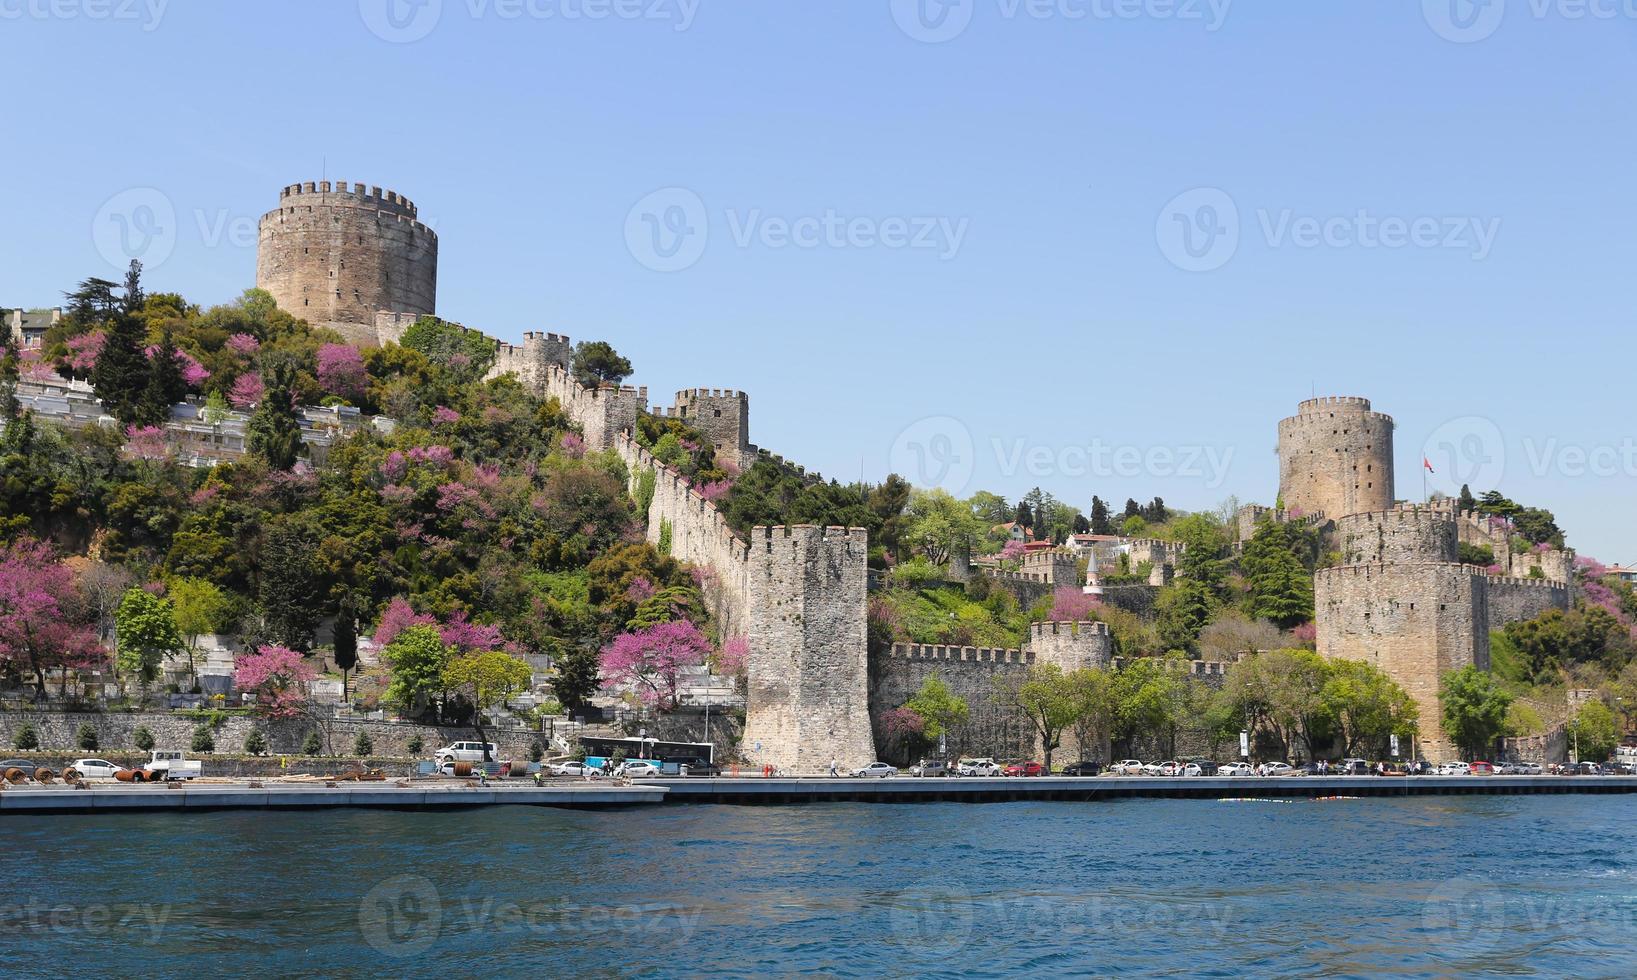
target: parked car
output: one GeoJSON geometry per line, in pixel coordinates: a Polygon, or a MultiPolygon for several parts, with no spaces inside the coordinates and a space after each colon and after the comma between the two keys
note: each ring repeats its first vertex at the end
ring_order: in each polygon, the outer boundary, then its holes
{"type": "Polygon", "coordinates": [[[29,760],[20,759],[0,760],[0,774],[14,767],[21,771],[26,778],[32,779],[37,768],[37,763],[29,760]]]}
{"type": "Polygon", "coordinates": [[[150,755],[148,770],[162,780],[190,780],[202,775],[202,763],[197,760],[188,760],[183,752],[175,750],[153,750],[150,755]]]}
{"type": "Polygon", "coordinates": [[[1469,774],[1474,775],[1495,775],[1495,767],[1490,763],[1486,761],[1475,761],[1469,764],[1469,774]]]}
{"type": "Polygon", "coordinates": [[[601,770],[587,765],[583,760],[572,760],[566,762],[555,764],[549,767],[550,774],[556,776],[569,776],[573,777],[592,776],[601,776],[601,770]]]}
{"type": "Polygon", "coordinates": [[[1382,776],[1408,776],[1410,772],[1408,765],[1404,763],[1387,761],[1378,763],[1375,769],[1376,774],[1382,776]]]}
{"type": "Polygon", "coordinates": [[[1438,768],[1436,774],[1441,776],[1464,775],[1470,775],[1471,769],[1468,763],[1456,761],[1442,763],[1438,768]]]}
{"type": "MultiPolygon", "coordinates": [[[[462,761],[476,763],[481,763],[485,761],[484,743],[475,741],[458,741],[437,750],[434,757],[440,766],[450,762],[462,761]]],[[[498,750],[496,743],[487,743],[487,761],[497,761],[498,750]]]]}
{"type": "Polygon", "coordinates": [[[856,778],[889,778],[898,774],[898,769],[884,762],[877,761],[852,772],[852,776],[856,778]]]}
{"type": "Polygon", "coordinates": [[[1113,763],[1110,768],[1111,772],[1120,775],[1146,775],[1144,764],[1138,760],[1132,759],[1126,759],[1113,763]]]}
{"type": "Polygon", "coordinates": [[[1254,770],[1247,762],[1231,762],[1217,767],[1216,776],[1250,776],[1254,774],[1254,770]]]}
{"type": "Polygon", "coordinates": [[[1264,763],[1259,767],[1258,772],[1260,776],[1285,776],[1298,775],[1299,771],[1287,763],[1275,761],[1264,763]]]}
{"type": "Polygon", "coordinates": [[[1569,770],[1569,774],[1576,775],[1604,775],[1603,767],[1596,763],[1590,762],[1581,762],[1576,765],[1571,766],[1569,770]]]}
{"type": "Polygon", "coordinates": [[[1604,775],[1632,775],[1634,769],[1628,764],[1616,761],[1612,761],[1601,764],[1604,775]]]}
{"type": "Polygon", "coordinates": [[[1416,760],[1409,764],[1408,769],[1409,775],[1430,775],[1436,773],[1436,767],[1427,760],[1422,759],[1416,760]]]}
{"type": "Polygon", "coordinates": [[[1158,775],[1165,776],[1181,776],[1183,773],[1184,766],[1181,762],[1173,760],[1169,760],[1160,764],[1158,775]]]}
{"type": "Polygon", "coordinates": [[[1348,758],[1341,761],[1333,771],[1340,775],[1369,775],[1372,771],[1371,765],[1366,759],[1348,758]]]}
{"type": "Polygon", "coordinates": [[[924,760],[917,765],[910,768],[909,775],[917,777],[946,777],[950,775],[950,766],[945,760],[924,760]]]}
{"type": "Polygon", "coordinates": [[[1076,761],[1064,767],[1061,771],[1061,775],[1071,777],[1085,777],[1096,776],[1101,770],[1100,764],[1089,761],[1076,761]]]}
{"type": "Polygon", "coordinates": [[[1517,774],[1522,775],[1542,775],[1543,769],[1539,763],[1531,762],[1520,762],[1515,765],[1517,774]]]}
{"type": "Polygon", "coordinates": [[[117,775],[123,768],[105,760],[92,758],[75,759],[67,768],[78,773],[81,778],[94,779],[115,779],[117,775]]]}
{"type": "Polygon", "coordinates": [[[697,759],[680,765],[680,775],[687,777],[715,777],[720,776],[722,771],[720,767],[704,760],[697,759]]]}
{"type": "Polygon", "coordinates": [[[1219,767],[1217,763],[1212,760],[1201,758],[1194,758],[1185,761],[1190,765],[1195,766],[1199,769],[1198,775],[1210,776],[1218,774],[1219,767]]]}
{"type": "Polygon", "coordinates": [[[616,771],[616,775],[625,778],[645,778],[656,777],[661,774],[661,766],[653,760],[639,759],[628,759],[616,771]]]}
{"type": "Polygon", "coordinates": [[[1299,774],[1309,776],[1317,776],[1321,774],[1321,769],[1317,762],[1310,761],[1297,766],[1293,767],[1299,774]]]}
{"type": "Polygon", "coordinates": [[[1181,775],[1185,777],[1197,777],[1207,775],[1203,767],[1197,762],[1190,761],[1183,766],[1181,775]]]}
{"type": "Polygon", "coordinates": [[[980,777],[999,776],[1003,774],[1003,768],[991,758],[974,758],[970,759],[961,759],[957,766],[956,772],[959,776],[980,777]]]}
{"type": "Polygon", "coordinates": [[[1046,774],[1044,767],[1039,763],[1032,761],[1014,762],[1007,766],[1003,774],[1009,777],[1038,777],[1046,774]]]}

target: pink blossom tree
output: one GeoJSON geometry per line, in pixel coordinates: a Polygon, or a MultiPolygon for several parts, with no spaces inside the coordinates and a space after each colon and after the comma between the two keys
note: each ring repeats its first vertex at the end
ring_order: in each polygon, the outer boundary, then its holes
{"type": "Polygon", "coordinates": [[[67,366],[74,375],[88,377],[94,368],[97,358],[101,352],[106,336],[102,331],[94,331],[70,338],[66,344],[68,351],[67,366]]]}
{"type": "Polygon", "coordinates": [[[714,503],[725,497],[732,489],[732,482],[724,480],[707,483],[699,488],[699,493],[706,501],[714,503]]]}
{"type": "Polygon", "coordinates": [[[308,699],[308,684],[317,677],[316,669],[296,651],[279,645],[264,645],[249,653],[240,654],[235,660],[235,684],[238,690],[255,693],[258,711],[269,717],[288,718],[300,716],[308,699]]]}
{"type": "Polygon", "coordinates": [[[125,451],[132,458],[150,461],[158,461],[167,459],[172,455],[171,448],[161,427],[151,426],[131,426],[127,428],[125,451]]]}
{"type": "Polygon", "coordinates": [[[577,459],[584,456],[586,448],[583,439],[572,433],[565,433],[561,440],[561,447],[566,456],[577,459]]]}
{"type": "Polygon", "coordinates": [[[56,560],[49,546],[30,539],[19,539],[0,548],[0,659],[14,673],[33,672],[37,700],[45,695],[45,675],[49,669],[87,669],[106,660],[92,625],[79,622],[73,612],[79,606],[72,569],[56,560]]]}
{"type": "Polygon", "coordinates": [[[375,631],[373,639],[376,645],[383,648],[389,645],[410,626],[423,625],[437,626],[436,618],[430,615],[416,613],[409,602],[401,597],[393,597],[387,604],[383,610],[380,621],[375,631]]]}
{"type": "Polygon", "coordinates": [[[711,645],[696,625],[686,619],[661,623],[619,635],[601,651],[601,666],[605,689],[631,688],[642,702],[663,711],[676,707],[681,669],[703,664],[711,652],[711,645]]]}
{"type": "Polygon", "coordinates": [[[227,398],[233,407],[243,410],[252,408],[261,401],[265,394],[265,386],[259,372],[249,371],[238,376],[231,387],[227,398]]]}
{"type": "Polygon", "coordinates": [[[1052,607],[1049,614],[1050,621],[1071,622],[1087,620],[1098,604],[1095,596],[1085,594],[1080,588],[1066,586],[1057,588],[1054,593],[1052,607]]]}
{"type": "Polygon", "coordinates": [[[716,669],[721,673],[727,675],[738,675],[744,672],[748,666],[749,648],[748,638],[741,636],[733,636],[724,641],[716,656],[716,669]]]}
{"type": "Polygon", "coordinates": [[[433,411],[432,416],[434,424],[442,426],[452,425],[461,419],[461,414],[445,406],[439,405],[433,411]]]}
{"type": "Polygon", "coordinates": [[[358,398],[364,394],[367,382],[367,374],[362,356],[358,349],[348,344],[323,344],[318,350],[316,357],[316,371],[319,384],[330,393],[346,399],[358,398]]]}
{"type": "Polygon", "coordinates": [[[260,348],[260,343],[255,336],[245,333],[235,333],[227,338],[226,345],[229,350],[243,357],[248,358],[255,356],[260,348]]]}
{"type": "MultiPolygon", "coordinates": [[[[196,359],[185,351],[176,350],[175,355],[183,380],[190,388],[198,389],[212,374],[196,359]]],[[[159,351],[159,347],[155,345],[148,345],[145,349],[145,356],[151,362],[159,351]]]]}

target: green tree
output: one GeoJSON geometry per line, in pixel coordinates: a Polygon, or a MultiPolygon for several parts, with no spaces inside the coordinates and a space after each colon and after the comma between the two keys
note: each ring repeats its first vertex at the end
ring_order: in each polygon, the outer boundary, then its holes
{"type": "Polygon", "coordinates": [[[264,376],[265,392],[246,426],[246,446],[249,451],[265,460],[269,467],[276,470],[290,470],[299,459],[304,447],[295,408],[295,367],[287,361],[280,361],[264,376]]]}
{"type": "Polygon", "coordinates": [[[1468,485],[1463,483],[1458,498],[1458,511],[1461,513],[1469,514],[1475,511],[1477,507],[1477,502],[1468,485]]]}
{"type": "Polygon", "coordinates": [[[1446,673],[1442,679],[1439,698],[1444,730],[1468,759],[1488,755],[1496,739],[1505,732],[1512,696],[1498,686],[1490,674],[1470,665],[1459,670],[1446,673]]]}
{"type": "Polygon", "coordinates": [[[225,623],[230,607],[229,597],[218,586],[203,578],[181,577],[171,580],[168,587],[168,594],[174,606],[175,623],[185,641],[190,677],[197,686],[196,658],[201,636],[218,632],[225,623]]]}
{"type": "Polygon", "coordinates": [[[326,589],[313,568],[318,545],[305,529],[286,519],[268,527],[262,540],[258,595],[267,634],[277,641],[303,653],[311,651],[326,589]]]}
{"type": "Polygon", "coordinates": [[[1109,535],[1113,533],[1113,528],[1107,503],[1097,496],[1093,496],[1090,512],[1090,533],[1097,535],[1109,535]]]}
{"type": "Polygon", "coordinates": [[[434,706],[446,690],[444,669],[450,658],[450,651],[443,643],[437,628],[429,625],[416,625],[403,630],[382,652],[382,659],[391,668],[391,681],[384,698],[407,714],[419,714],[434,706]]]}
{"type": "Polygon", "coordinates": [[[1247,611],[1254,617],[1266,618],[1287,629],[1311,620],[1314,613],[1313,573],[1303,558],[1311,556],[1311,550],[1301,539],[1302,530],[1293,522],[1278,522],[1264,518],[1258,525],[1251,539],[1245,544],[1240,563],[1248,584],[1247,611]]]}
{"type": "Polygon", "coordinates": [[[86,751],[96,751],[99,747],[99,735],[96,725],[90,722],[84,722],[78,728],[76,734],[76,744],[79,749],[86,751]]]}
{"type": "Polygon", "coordinates": [[[484,761],[491,761],[483,725],[484,712],[504,702],[512,696],[528,689],[532,676],[530,666],[520,658],[502,651],[487,651],[469,654],[448,660],[443,668],[443,684],[446,689],[457,694],[473,706],[472,725],[484,750],[484,761]]]}
{"type": "Polygon", "coordinates": [[[981,521],[973,515],[971,508],[941,489],[914,492],[908,508],[908,519],[903,539],[935,565],[944,565],[958,552],[969,551],[980,538],[985,530],[981,521]]]}
{"type": "Polygon", "coordinates": [[[1163,590],[1156,601],[1159,639],[1162,647],[1167,650],[1191,651],[1195,649],[1201,632],[1209,623],[1218,606],[1215,595],[1206,583],[1193,579],[1178,579],[1172,586],[1163,590]]]}
{"type": "Polygon", "coordinates": [[[136,676],[143,688],[157,678],[164,659],[168,656],[183,652],[186,648],[177,626],[172,603],[139,587],[129,589],[124,595],[116,612],[117,666],[123,673],[136,676]]]}
{"type": "Polygon", "coordinates": [[[358,662],[356,620],[356,613],[350,597],[344,597],[340,604],[335,618],[333,632],[333,658],[336,665],[343,673],[343,703],[349,702],[350,698],[348,683],[349,672],[355,668],[358,662]]]}
{"type": "Polygon", "coordinates": [[[173,406],[186,398],[188,388],[183,376],[180,355],[171,330],[165,329],[148,365],[148,377],[139,402],[141,419],[148,424],[160,425],[170,420],[173,406]]]}
{"type": "Polygon", "coordinates": [[[994,700],[1003,707],[1020,712],[1028,719],[1042,746],[1046,771],[1050,771],[1053,751],[1060,745],[1063,732],[1076,720],[1078,706],[1073,686],[1056,663],[1032,665],[1022,677],[1012,674],[996,676],[994,700]]]}
{"type": "Polygon", "coordinates": [[[259,728],[253,728],[246,736],[243,742],[243,748],[246,754],[253,756],[260,756],[266,754],[268,747],[266,737],[259,728]]]}
{"type": "Polygon", "coordinates": [[[1327,714],[1334,719],[1342,738],[1346,756],[1360,756],[1370,740],[1384,740],[1390,735],[1411,736],[1417,730],[1418,710],[1410,696],[1379,668],[1365,662],[1344,660],[1325,661],[1325,678],[1320,696],[1327,714]]]}
{"type": "Polygon", "coordinates": [[[923,734],[927,739],[936,740],[947,735],[951,728],[965,723],[969,716],[969,706],[966,700],[954,694],[948,684],[937,676],[929,676],[924,680],[920,689],[903,706],[921,718],[924,724],[923,734]]]}
{"type": "Polygon", "coordinates": [[[1084,668],[1070,672],[1065,678],[1073,705],[1073,718],[1068,729],[1073,735],[1083,761],[1105,761],[1101,741],[1109,735],[1112,723],[1112,689],[1111,678],[1106,672],[1093,668],[1084,668]]]}
{"type": "Polygon", "coordinates": [[[361,758],[367,758],[373,754],[373,742],[366,730],[360,730],[357,734],[354,744],[354,753],[361,758]]]}
{"type": "Polygon", "coordinates": [[[135,748],[143,752],[150,752],[156,743],[155,738],[150,729],[145,726],[139,726],[132,732],[132,741],[135,748]]]}
{"type": "Polygon", "coordinates": [[[13,742],[15,749],[27,751],[39,749],[39,741],[37,731],[32,723],[26,722],[14,732],[13,742]]]}
{"type": "Polygon", "coordinates": [[[1568,731],[1576,751],[1576,762],[1583,760],[1602,761],[1610,758],[1619,742],[1619,735],[1614,714],[1602,700],[1593,699],[1583,703],[1568,724],[1568,731]]]}
{"type": "Polygon", "coordinates": [[[1187,693],[1184,680],[1173,664],[1162,658],[1136,657],[1128,660],[1123,667],[1113,673],[1110,685],[1110,710],[1113,738],[1129,751],[1133,742],[1143,735],[1152,737],[1161,743],[1167,755],[1171,754],[1187,693]]]}
{"type": "Polygon", "coordinates": [[[631,362],[618,354],[610,344],[604,341],[587,341],[577,345],[573,355],[572,371],[576,379],[583,385],[594,388],[605,384],[617,385],[624,381],[634,371],[631,362]]]}
{"type": "Polygon", "coordinates": [[[125,426],[136,425],[143,421],[142,395],[148,389],[149,365],[144,352],[145,332],[141,319],[131,313],[118,313],[110,320],[90,378],[94,390],[106,410],[125,426]]]}
{"type": "Polygon", "coordinates": [[[556,697],[568,710],[577,709],[584,705],[599,687],[599,661],[596,649],[582,646],[568,646],[555,660],[555,675],[552,681],[553,690],[556,697]]]}

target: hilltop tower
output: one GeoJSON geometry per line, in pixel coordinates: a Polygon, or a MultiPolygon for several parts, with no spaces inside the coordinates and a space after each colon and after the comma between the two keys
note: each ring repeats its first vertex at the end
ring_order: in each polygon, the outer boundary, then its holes
{"type": "Polygon", "coordinates": [[[281,190],[279,206],[260,218],[256,284],[271,294],[282,309],[313,324],[338,330],[351,344],[377,346],[376,313],[384,311],[418,315],[435,313],[438,245],[437,234],[418,220],[415,203],[393,191],[357,184],[324,181],[290,185],[281,190]]]}
{"type": "Polygon", "coordinates": [[[1326,515],[1330,519],[1366,512],[1390,510],[1394,501],[1393,452],[1393,421],[1390,416],[1372,411],[1369,399],[1353,397],[1320,397],[1301,402],[1297,415],[1282,420],[1278,426],[1278,452],[1280,464],[1280,497],[1287,511],[1326,515]]]}
{"type": "Polygon", "coordinates": [[[742,391],[700,388],[683,390],[676,393],[672,414],[697,429],[711,440],[720,455],[741,468],[748,468],[754,461],[754,451],[749,440],[749,418],[748,395],[742,391]]]}

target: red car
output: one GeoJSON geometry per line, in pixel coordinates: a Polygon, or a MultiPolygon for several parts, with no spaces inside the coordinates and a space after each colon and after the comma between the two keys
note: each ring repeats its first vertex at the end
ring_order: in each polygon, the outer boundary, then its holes
{"type": "Polygon", "coordinates": [[[1470,766],[1470,775],[1494,775],[1495,771],[1493,765],[1486,761],[1473,761],[1470,766]]]}
{"type": "Polygon", "coordinates": [[[1044,767],[1037,762],[1030,761],[1026,762],[1017,762],[1007,765],[1002,774],[1009,777],[1039,777],[1045,774],[1044,767]]]}

